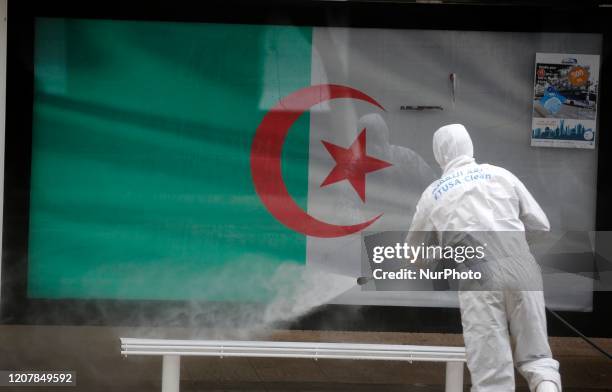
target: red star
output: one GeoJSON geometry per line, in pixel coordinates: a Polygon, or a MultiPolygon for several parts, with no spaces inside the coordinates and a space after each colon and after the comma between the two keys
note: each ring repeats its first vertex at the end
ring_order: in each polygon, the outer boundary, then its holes
{"type": "Polygon", "coordinates": [[[365,201],[366,173],[376,171],[393,165],[389,163],[366,155],[366,129],[364,128],[349,148],[344,148],[322,140],[322,142],[337,164],[331,171],[320,187],[323,187],[347,179],[360,197],[363,202],[365,201]]]}

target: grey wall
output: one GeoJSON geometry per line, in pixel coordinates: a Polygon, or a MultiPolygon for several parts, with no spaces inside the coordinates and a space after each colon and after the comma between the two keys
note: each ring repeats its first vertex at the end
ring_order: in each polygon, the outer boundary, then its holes
{"type": "MultiPolygon", "coordinates": [[[[476,157],[479,162],[502,166],[515,173],[526,185],[540,203],[550,219],[553,230],[595,230],[597,150],[538,148],[530,146],[535,52],[586,54],[600,54],[602,39],[598,34],[430,31],[376,29],[316,28],[313,38],[312,84],[330,83],[346,85],[363,91],[382,104],[387,111],[381,112],[371,105],[352,100],[331,101],[311,111],[311,156],[319,156],[319,167],[310,165],[309,212],[337,223],[354,223],[386,209],[387,205],[349,201],[350,191],[344,190],[345,200],[331,206],[321,200],[332,200],[331,189],[317,189],[332,163],[321,146],[320,139],[324,138],[340,145],[348,145],[357,135],[357,120],[367,113],[380,112],[390,129],[390,143],[410,149],[420,156],[440,175],[431,147],[432,135],[441,125],[458,122],[465,124],[473,137],[476,157]],[[401,105],[441,105],[444,111],[407,112],[399,110],[401,105]],[[452,102],[450,74],[457,74],[456,102],[452,102]]],[[[342,246],[335,246],[327,239],[308,238],[309,264],[345,275],[359,274],[358,251],[349,251],[359,244],[359,238],[342,238],[342,246]]],[[[437,298],[428,293],[387,293],[365,293],[357,289],[338,298],[337,303],[388,304],[442,306],[454,302],[453,298],[437,298]]],[[[396,189],[376,188],[377,175],[373,174],[366,180],[376,193],[403,195],[403,214],[397,220],[407,229],[418,196],[424,189],[419,181],[401,180],[396,189]]],[[[588,309],[591,302],[592,280],[575,281],[570,279],[584,293],[555,301],[561,308],[588,309]]],[[[375,231],[399,229],[388,213],[368,229],[375,231]]],[[[561,290],[567,287],[567,276],[559,276],[561,290]]]]}
{"type": "Polygon", "coordinates": [[[392,125],[407,131],[394,133],[396,143],[412,143],[428,162],[433,162],[428,133],[443,123],[458,122],[468,125],[474,140],[477,160],[506,167],[522,179],[534,194],[549,216],[554,230],[593,230],[595,223],[597,152],[591,150],[536,148],[530,146],[531,116],[534,60],[536,52],[600,54],[602,36],[582,34],[550,34],[454,32],[414,33],[392,32],[388,35],[387,46],[397,50],[386,50],[387,63],[393,64],[407,53],[412,52],[423,60],[416,62],[402,61],[402,73],[406,74],[412,72],[425,75],[418,84],[406,87],[413,92],[420,91],[423,102],[440,103],[451,109],[440,113],[407,114],[395,112],[389,117],[392,125]],[[452,71],[458,75],[455,108],[449,100],[448,85],[445,80],[452,71]]]}
{"type": "Polygon", "coordinates": [[[536,52],[600,54],[602,39],[600,35],[592,34],[429,31],[366,29],[324,29],[328,31],[315,33],[314,44],[321,54],[325,78],[331,83],[344,83],[361,89],[380,101],[387,110],[385,117],[391,130],[391,143],[411,148],[438,170],[431,149],[431,135],[442,124],[457,122],[465,124],[472,134],[477,161],[504,166],[521,178],[546,210],[554,230],[593,230],[595,222],[597,151],[589,150],[536,148],[530,146],[531,120],[534,63],[536,52]],[[397,110],[402,105],[442,105],[445,111],[407,112],[397,110]],[[452,105],[449,75],[452,71],[457,74],[456,104],[452,105]],[[328,36],[317,40],[317,34],[328,36]]]}

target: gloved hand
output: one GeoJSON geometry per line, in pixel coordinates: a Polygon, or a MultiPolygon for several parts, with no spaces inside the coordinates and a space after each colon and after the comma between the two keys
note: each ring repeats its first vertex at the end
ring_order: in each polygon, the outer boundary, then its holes
{"type": "Polygon", "coordinates": [[[559,392],[559,391],[555,383],[551,381],[542,381],[537,387],[536,392],[559,392]]]}

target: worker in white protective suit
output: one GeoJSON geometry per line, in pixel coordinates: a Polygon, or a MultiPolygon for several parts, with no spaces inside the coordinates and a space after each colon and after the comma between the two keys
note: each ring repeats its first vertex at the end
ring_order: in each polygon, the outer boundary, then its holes
{"type": "Polygon", "coordinates": [[[490,279],[479,288],[475,286],[458,290],[468,367],[471,374],[473,392],[509,392],[515,389],[511,336],[515,341],[514,360],[519,371],[528,381],[530,392],[562,392],[558,361],[554,360],[548,342],[544,300],[541,281],[541,271],[530,252],[524,231],[549,231],[549,222],[544,212],[519,179],[505,169],[491,165],[476,163],[473,157],[473,144],[464,125],[452,124],[438,129],[433,136],[433,149],[436,160],[443,170],[442,178],[429,186],[419,199],[410,232],[433,232],[440,236],[447,232],[481,232],[487,238],[487,252],[495,255],[492,262],[483,264],[490,279]]]}

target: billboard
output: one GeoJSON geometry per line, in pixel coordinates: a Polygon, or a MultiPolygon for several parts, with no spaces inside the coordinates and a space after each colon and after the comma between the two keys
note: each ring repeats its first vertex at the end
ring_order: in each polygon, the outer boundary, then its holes
{"type": "MultiPolygon", "coordinates": [[[[297,288],[317,298],[305,302],[315,305],[327,302],[362,305],[457,306],[455,293],[366,292],[354,283],[361,272],[362,233],[408,229],[421,192],[441,174],[431,152],[431,137],[436,128],[447,123],[463,122],[473,135],[477,160],[503,165],[522,178],[544,208],[553,226],[565,230],[594,230],[596,156],[579,156],[572,162],[530,150],[525,130],[530,121],[530,95],[533,54],[545,43],[564,46],[565,51],[579,46],[596,53],[602,37],[590,34],[469,32],[265,25],[37,18],[35,23],[34,72],[35,85],[33,119],[28,248],[27,296],[34,299],[78,299],[270,302],[297,288]],[[564,187],[585,189],[585,193],[566,192],[564,187]]],[[[590,306],[590,295],[557,303],[584,310],[590,306]]]]}

